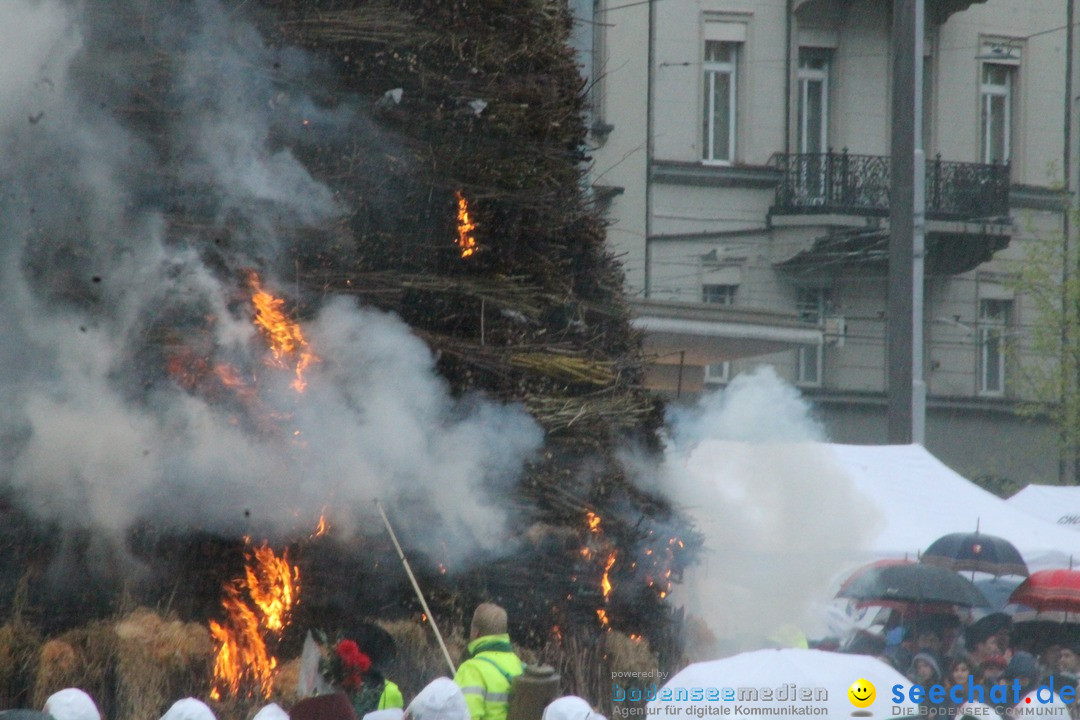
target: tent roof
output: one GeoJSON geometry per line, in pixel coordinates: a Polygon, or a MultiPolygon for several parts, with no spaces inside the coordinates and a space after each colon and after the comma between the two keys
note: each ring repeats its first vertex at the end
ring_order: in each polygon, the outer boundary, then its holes
{"type": "MultiPolygon", "coordinates": [[[[1031,570],[1068,566],[1071,555],[1080,558],[1080,534],[1035,516],[979,487],[948,467],[919,445],[893,446],[832,445],[831,449],[837,461],[850,477],[859,493],[871,498],[880,515],[879,528],[870,552],[877,556],[917,556],[936,539],[948,533],[978,531],[1007,539],[1017,547],[1031,570]]],[[[1080,507],[1080,495],[1078,491],[1075,506],[1080,507]]]]}
{"type": "Polygon", "coordinates": [[[1080,486],[1028,485],[1006,500],[1008,504],[1051,523],[1075,531],[1080,531],[1080,486]]]}
{"type": "MultiPolygon", "coordinates": [[[[664,688],[740,688],[765,688],[781,691],[793,684],[800,691],[827,690],[827,699],[808,701],[795,697],[784,700],[744,700],[737,704],[744,708],[771,708],[774,712],[796,706],[811,707],[828,712],[826,717],[849,717],[853,708],[847,693],[853,681],[865,679],[875,686],[877,693],[874,716],[881,717],[890,712],[894,716],[914,717],[918,715],[919,707],[908,700],[898,703],[890,703],[890,688],[899,685],[908,686],[908,680],[895,669],[874,657],[806,649],[764,649],[742,653],[718,660],[693,663],[677,673],[664,684],[664,688]]],[[[686,716],[691,714],[687,706],[719,705],[723,702],[654,700],[648,704],[648,716],[686,716]],[[678,707],[682,712],[659,712],[659,707],[678,707]]]]}

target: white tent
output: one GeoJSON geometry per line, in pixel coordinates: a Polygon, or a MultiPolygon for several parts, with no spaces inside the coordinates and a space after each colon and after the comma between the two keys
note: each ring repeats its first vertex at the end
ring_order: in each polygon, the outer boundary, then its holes
{"type": "Polygon", "coordinates": [[[914,558],[938,538],[949,533],[978,531],[1007,539],[1017,547],[1031,571],[1055,567],[1068,567],[1071,556],[1080,559],[1080,534],[1031,514],[979,487],[943,464],[921,446],[867,446],[831,445],[832,453],[859,493],[871,499],[881,517],[870,551],[875,556],[908,556],[914,558]]]}
{"type": "MultiPolygon", "coordinates": [[[[1010,505],[1049,522],[1076,531],[1080,531],[1080,486],[1063,486],[1029,485],[1006,500],[1010,505]]],[[[1080,557],[1075,558],[1080,562],[1080,557]]]]}
{"type": "Polygon", "coordinates": [[[878,659],[866,656],[800,649],[764,649],[717,660],[690,664],[666,682],[658,695],[671,697],[648,702],[647,716],[685,718],[724,713],[728,715],[753,714],[793,717],[800,715],[815,715],[832,718],[859,716],[888,717],[916,717],[920,713],[918,705],[907,700],[898,704],[891,701],[891,688],[896,685],[909,686],[908,679],[878,659]],[[869,701],[872,712],[858,712],[849,699],[848,690],[856,682],[868,681],[877,691],[869,701]],[[700,697],[690,700],[692,689],[698,689],[700,697]],[[710,708],[713,712],[701,712],[702,708],[710,708]]]}
{"type": "MultiPolygon", "coordinates": [[[[812,442],[792,443],[752,443],[704,439],[682,454],[669,453],[665,488],[691,515],[705,542],[701,560],[672,591],[690,614],[704,618],[713,636],[726,641],[728,650],[758,646],[778,628],[793,623],[811,637],[827,634],[843,635],[851,623],[848,611],[831,605],[837,589],[856,567],[883,557],[917,558],[936,540],[947,534],[978,531],[1007,539],[1018,549],[1031,571],[1068,566],[1070,555],[1080,559],[1080,535],[1025,513],[954,472],[920,446],[853,446],[812,442]]],[[[1013,587],[1006,583],[996,595],[1007,596],[1013,587]]],[[[708,657],[711,650],[704,645],[697,657],[708,657]]]]}

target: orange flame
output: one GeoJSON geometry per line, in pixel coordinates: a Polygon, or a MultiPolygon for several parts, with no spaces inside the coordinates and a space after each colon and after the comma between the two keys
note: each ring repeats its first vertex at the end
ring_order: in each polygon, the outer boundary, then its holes
{"type": "Polygon", "coordinates": [[[268,341],[277,366],[285,367],[287,361],[295,361],[295,378],[291,386],[298,392],[303,392],[307,385],[302,373],[313,363],[319,361],[318,357],[308,349],[308,344],[298,323],[291,320],[283,313],[284,300],[273,296],[262,288],[258,275],[252,271],[248,277],[253,291],[252,300],[256,310],[254,324],[262,330],[268,341]]]}
{"type": "Polygon", "coordinates": [[[612,590],[612,585],[609,577],[609,573],[616,560],[617,552],[613,550],[608,557],[605,566],[604,572],[601,580],[601,584],[604,600],[607,601],[612,590]]]}
{"type": "Polygon", "coordinates": [[[589,531],[595,534],[599,534],[601,530],[600,526],[601,522],[601,517],[589,510],[586,515],[586,520],[589,531]]]}
{"type": "Polygon", "coordinates": [[[248,590],[252,600],[261,612],[264,626],[279,635],[285,626],[288,614],[294,603],[294,594],[299,588],[299,569],[289,565],[287,549],[279,559],[268,545],[264,545],[253,552],[254,562],[248,564],[245,570],[248,590]]]}
{"type": "Polygon", "coordinates": [[[470,217],[467,200],[460,190],[455,192],[458,206],[457,217],[457,225],[458,235],[457,244],[460,249],[460,256],[463,260],[473,255],[477,248],[477,243],[472,233],[476,228],[470,217]]]}
{"type": "Polygon", "coordinates": [[[329,530],[329,524],[324,513],[321,513],[313,537],[321,537],[326,535],[329,530]]]}
{"type": "Polygon", "coordinates": [[[299,590],[299,569],[288,564],[287,551],[279,558],[266,543],[249,553],[244,576],[225,584],[222,604],[225,614],[224,622],[209,621],[209,629],[217,647],[213,671],[214,685],[210,697],[219,701],[224,695],[269,698],[278,661],[268,649],[265,635],[268,631],[279,637],[287,624],[289,613],[296,601],[299,590]]]}
{"type": "Polygon", "coordinates": [[[221,601],[227,615],[227,621],[224,625],[211,620],[209,626],[211,634],[218,645],[214,666],[214,687],[210,693],[211,699],[220,700],[224,694],[239,696],[243,687],[250,698],[257,691],[261,697],[268,698],[272,689],[273,674],[277,664],[276,659],[268,653],[266,644],[259,631],[259,621],[254,611],[243,601],[240,590],[236,586],[226,585],[226,598],[221,601]]]}

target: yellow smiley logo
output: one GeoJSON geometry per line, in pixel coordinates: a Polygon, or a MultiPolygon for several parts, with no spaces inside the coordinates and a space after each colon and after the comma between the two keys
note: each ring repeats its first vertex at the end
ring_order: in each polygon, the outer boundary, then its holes
{"type": "Polygon", "coordinates": [[[853,706],[860,708],[867,708],[874,702],[876,695],[876,690],[873,684],[865,679],[859,679],[850,686],[848,690],[848,697],[853,706]]]}

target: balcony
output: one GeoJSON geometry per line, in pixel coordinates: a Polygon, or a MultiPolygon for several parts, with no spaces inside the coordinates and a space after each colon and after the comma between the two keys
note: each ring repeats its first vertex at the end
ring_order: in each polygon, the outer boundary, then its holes
{"type": "MultiPolygon", "coordinates": [[[[807,214],[882,217],[889,215],[890,157],[849,154],[846,149],[842,153],[800,154],[777,154],[769,161],[782,174],[771,215],[807,214]]],[[[925,211],[927,220],[955,221],[968,223],[1001,222],[1009,215],[1009,165],[967,163],[944,161],[939,156],[926,163],[925,189],[925,211]]]]}
{"type": "MultiPolygon", "coordinates": [[[[850,154],[846,150],[840,153],[804,154],[776,154],[770,161],[779,178],[768,221],[775,230],[797,231],[802,239],[790,246],[791,252],[774,262],[779,271],[793,275],[816,277],[875,266],[883,272],[888,258],[890,170],[890,157],[850,154]]],[[[936,157],[927,163],[925,178],[925,213],[926,273],[952,275],[971,270],[1008,244],[1012,230],[1009,214],[1009,165],[950,162],[936,157]]]]}

